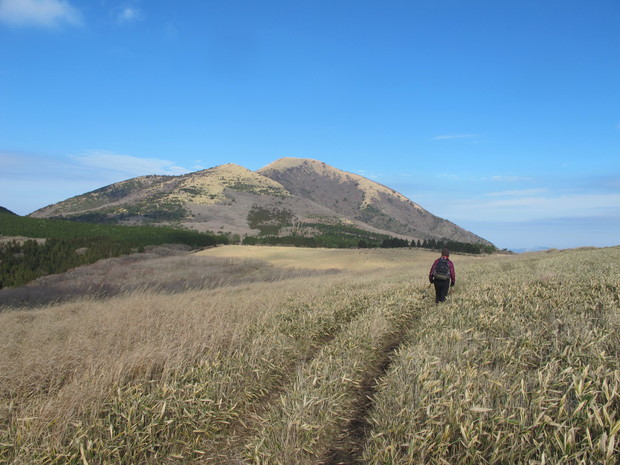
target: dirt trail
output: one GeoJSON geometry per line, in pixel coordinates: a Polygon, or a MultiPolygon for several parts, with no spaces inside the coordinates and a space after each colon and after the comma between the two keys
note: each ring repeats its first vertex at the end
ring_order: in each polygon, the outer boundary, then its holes
{"type": "MultiPolygon", "coordinates": [[[[198,463],[221,465],[242,465],[247,463],[244,459],[244,454],[248,440],[254,436],[258,428],[262,426],[263,418],[279,400],[281,394],[286,392],[293,382],[299,364],[308,364],[317,356],[323,346],[328,344],[335,339],[342,328],[363,315],[364,312],[350,313],[349,318],[341,320],[339,326],[331,327],[329,331],[319,333],[317,338],[313,341],[308,350],[302,357],[291,361],[286,367],[281,367],[273,377],[273,385],[267,390],[257,393],[257,399],[248,405],[245,411],[238,416],[239,420],[234,422],[224,431],[225,439],[213,442],[212,447],[207,444],[207,448],[218,452],[210,454],[207,461],[198,463]]],[[[372,382],[369,377],[368,382],[372,382]]]]}
{"type": "MultiPolygon", "coordinates": [[[[340,464],[355,465],[362,465],[362,455],[370,427],[368,419],[380,381],[389,369],[397,351],[404,343],[409,332],[419,319],[430,301],[426,289],[420,289],[407,303],[403,303],[400,311],[391,322],[391,328],[376,346],[374,353],[358,383],[351,394],[350,408],[347,420],[343,422],[339,433],[330,443],[318,464],[325,465],[336,465],[340,464]]],[[[300,363],[308,364],[316,357],[323,346],[331,343],[342,330],[346,326],[366,312],[361,311],[352,313],[335,327],[329,327],[329,331],[320,333],[320,337],[314,340],[311,347],[302,357],[291,360],[287,367],[271,375],[273,383],[269,388],[258,394],[256,398],[223,433],[220,437],[215,439],[211,447],[207,445],[206,450],[211,450],[207,460],[200,463],[221,465],[242,464],[247,463],[247,445],[263,425],[266,417],[271,409],[278,403],[280,396],[290,388],[300,363]]]]}
{"type": "MultiPolygon", "coordinates": [[[[319,465],[362,465],[362,454],[370,426],[368,415],[372,408],[380,380],[389,369],[396,352],[404,342],[408,332],[419,318],[419,316],[394,324],[398,329],[387,336],[384,341],[377,349],[377,357],[369,367],[356,390],[350,417],[343,426],[341,431],[319,465]]],[[[425,300],[426,296],[421,294],[420,299],[425,300]]]]}
{"type": "Polygon", "coordinates": [[[361,456],[369,427],[368,414],[372,407],[379,380],[389,368],[394,352],[401,346],[401,341],[397,336],[385,347],[381,349],[382,356],[364,377],[357,390],[356,397],[350,418],[332,446],[327,453],[320,465],[362,465],[361,456]]]}

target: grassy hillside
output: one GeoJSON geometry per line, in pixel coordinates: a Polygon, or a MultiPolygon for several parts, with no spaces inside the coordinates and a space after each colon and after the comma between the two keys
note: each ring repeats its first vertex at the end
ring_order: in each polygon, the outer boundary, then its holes
{"type": "Polygon", "coordinates": [[[4,207],[0,206],[0,214],[3,214],[16,215],[15,213],[11,211],[4,207]]]}
{"type": "MultiPolygon", "coordinates": [[[[620,247],[601,250],[574,250],[516,256],[454,257],[459,281],[446,304],[435,306],[426,276],[435,253],[414,251],[365,250],[378,265],[332,275],[304,276],[271,283],[236,280],[234,285],[173,294],[144,290],[102,301],[86,298],[82,301],[0,313],[0,374],[0,462],[66,464],[141,463],[354,464],[618,463],[620,422],[620,295],[620,247]]],[[[313,258],[305,255],[296,268],[312,268],[313,258]]],[[[232,257],[241,278],[248,263],[232,257]]],[[[350,264],[360,259],[359,251],[351,251],[350,264]]]]}

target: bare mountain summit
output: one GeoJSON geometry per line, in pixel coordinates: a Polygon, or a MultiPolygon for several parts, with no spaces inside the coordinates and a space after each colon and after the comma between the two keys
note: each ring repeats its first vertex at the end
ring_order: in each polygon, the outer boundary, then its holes
{"type": "Polygon", "coordinates": [[[316,160],[293,158],[282,158],[255,172],[234,164],[227,164],[179,176],[144,176],[113,184],[35,211],[29,216],[45,218],[64,218],[84,221],[126,224],[177,224],[201,231],[228,232],[241,235],[286,235],[292,232],[305,235],[318,234],[317,225],[336,225],[352,227],[375,233],[414,239],[448,239],[457,241],[490,245],[488,241],[446,220],[435,216],[398,192],[361,176],[343,171],[316,160]]]}
{"type": "Polygon", "coordinates": [[[292,158],[283,158],[257,171],[278,182],[294,195],[311,200],[343,216],[384,231],[412,238],[447,238],[462,242],[489,243],[483,239],[446,220],[433,215],[414,202],[394,190],[361,176],[343,171],[316,160],[292,158]]]}

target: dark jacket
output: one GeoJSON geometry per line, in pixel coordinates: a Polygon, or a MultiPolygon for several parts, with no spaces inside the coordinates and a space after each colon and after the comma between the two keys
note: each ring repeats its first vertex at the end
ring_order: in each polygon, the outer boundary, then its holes
{"type": "Polygon", "coordinates": [[[450,273],[451,285],[454,285],[456,282],[456,278],[454,265],[448,257],[442,256],[434,262],[430,270],[429,275],[429,280],[431,283],[434,281],[434,277],[433,277],[435,269],[440,259],[442,258],[447,260],[449,265],[450,273]]]}

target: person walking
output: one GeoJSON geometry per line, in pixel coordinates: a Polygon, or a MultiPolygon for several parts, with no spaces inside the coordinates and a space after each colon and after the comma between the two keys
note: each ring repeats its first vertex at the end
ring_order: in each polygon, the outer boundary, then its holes
{"type": "Polygon", "coordinates": [[[455,285],[456,279],[455,268],[453,263],[449,258],[449,250],[445,247],[441,253],[441,257],[434,261],[429,273],[429,280],[431,284],[434,284],[436,297],[435,298],[435,303],[444,302],[448,294],[449,288],[450,287],[455,285]]]}

